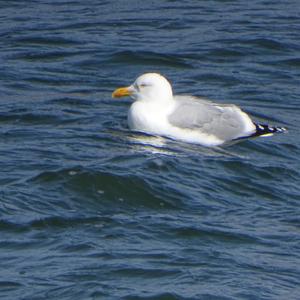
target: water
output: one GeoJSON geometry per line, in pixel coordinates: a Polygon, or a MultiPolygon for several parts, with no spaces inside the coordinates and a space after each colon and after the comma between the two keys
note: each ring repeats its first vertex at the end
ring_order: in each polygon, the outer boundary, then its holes
{"type": "Polygon", "coordinates": [[[265,299],[300,299],[300,258],[299,235],[300,223],[299,156],[300,40],[299,1],[95,1],[70,1],[29,0],[25,1],[1,1],[0,6],[1,149],[0,256],[0,299],[265,299]],[[222,149],[211,149],[132,133],[127,129],[126,114],[131,100],[111,100],[111,92],[117,87],[130,84],[139,74],[155,70],[163,74],[173,83],[175,92],[201,95],[223,103],[233,103],[240,106],[256,120],[290,128],[288,134],[254,140],[222,149]]]}

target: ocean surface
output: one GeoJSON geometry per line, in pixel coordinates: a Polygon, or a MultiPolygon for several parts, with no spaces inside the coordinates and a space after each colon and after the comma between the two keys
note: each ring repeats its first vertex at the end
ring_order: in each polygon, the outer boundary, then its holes
{"type": "Polygon", "coordinates": [[[35,0],[11,1],[0,2],[0,149],[1,157],[0,180],[0,298],[29,300],[52,299],[122,299],[126,300],[149,299],[171,300],[177,299],[300,299],[300,132],[299,127],[300,107],[300,8],[298,0],[260,1],[256,0],[166,1],[35,0]],[[135,133],[128,130],[126,116],[131,99],[111,100],[111,92],[118,87],[131,84],[139,74],[152,71],[162,73],[172,82],[175,93],[202,96],[221,103],[232,103],[241,107],[257,121],[287,127],[289,133],[249,141],[223,148],[208,148],[135,133]]]}

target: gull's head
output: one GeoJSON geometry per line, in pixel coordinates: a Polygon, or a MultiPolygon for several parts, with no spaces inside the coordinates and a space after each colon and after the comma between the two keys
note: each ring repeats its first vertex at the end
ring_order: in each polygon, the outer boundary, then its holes
{"type": "Polygon", "coordinates": [[[117,97],[130,96],[136,100],[159,101],[170,101],[173,97],[172,88],[170,84],[166,78],[159,74],[155,73],[147,73],[138,77],[133,84],[127,87],[118,88],[113,92],[112,97],[116,98],[117,97]]]}

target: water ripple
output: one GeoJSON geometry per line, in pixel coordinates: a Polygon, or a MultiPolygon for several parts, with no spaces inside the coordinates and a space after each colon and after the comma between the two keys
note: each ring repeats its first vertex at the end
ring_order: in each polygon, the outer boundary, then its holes
{"type": "Polygon", "coordinates": [[[1,101],[0,124],[1,147],[0,194],[0,255],[1,267],[0,298],[7,299],[290,299],[299,299],[299,200],[299,95],[299,4],[296,0],[288,1],[132,1],[61,0],[25,1],[10,0],[1,2],[0,19],[1,101]],[[158,71],[167,76],[174,85],[175,92],[199,95],[225,103],[235,103],[259,121],[290,128],[287,134],[253,140],[223,148],[207,148],[132,132],[128,128],[125,115],[132,100],[111,101],[111,93],[121,82],[130,83],[139,73],[158,71]]]}
{"type": "Polygon", "coordinates": [[[123,206],[138,207],[158,208],[160,207],[169,208],[174,208],[178,205],[174,201],[179,200],[176,195],[169,195],[168,199],[162,196],[169,191],[161,190],[159,194],[155,188],[144,179],[136,176],[122,176],[106,172],[90,172],[73,169],[68,170],[61,170],[54,172],[43,172],[29,180],[35,184],[51,185],[58,183],[63,184],[67,189],[86,196],[94,198],[101,203],[123,206]]]}
{"type": "Polygon", "coordinates": [[[116,64],[116,63],[121,64],[132,64],[130,63],[138,64],[156,66],[168,66],[176,68],[193,68],[193,66],[185,61],[183,58],[173,54],[165,54],[146,51],[138,51],[140,52],[132,51],[123,51],[114,54],[110,59],[109,62],[116,64]]]}

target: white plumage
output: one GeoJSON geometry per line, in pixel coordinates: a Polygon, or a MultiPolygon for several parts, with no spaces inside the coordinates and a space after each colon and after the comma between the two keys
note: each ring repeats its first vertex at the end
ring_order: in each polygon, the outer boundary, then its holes
{"type": "Polygon", "coordinates": [[[207,100],[186,95],[178,96],[173,95],[172,88],[168,80],[159,74],[153,73],[146,73],[137,78],[131,86],[117,89],[113,93],[113,97],[131,96],[136,100],[131,106],[128,113],[128,121],[129,127],[133,130],[155,135],[165,136],[174,139],[181,140],[187,142],[200,144],[206,146],[217,146],[247,138],[265,135],[276,132],[281,132],[285,130],[284,128],[261,125],[253,123],[248,115],[235,105],[231,105],[217,104],[207,100]]]}

